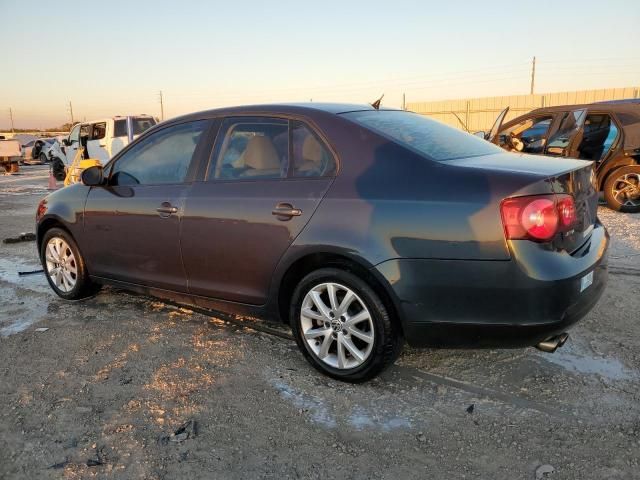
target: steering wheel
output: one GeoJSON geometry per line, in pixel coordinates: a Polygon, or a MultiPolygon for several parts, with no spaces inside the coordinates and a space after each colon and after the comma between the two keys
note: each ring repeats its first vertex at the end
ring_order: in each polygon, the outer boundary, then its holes
{"type": "Polygon", "coordinates": [[[522,152],[525,146],[523,141],[511,133],[507,136],[507,142],[510,148],[511,149],[518,152],[522,152]]]}

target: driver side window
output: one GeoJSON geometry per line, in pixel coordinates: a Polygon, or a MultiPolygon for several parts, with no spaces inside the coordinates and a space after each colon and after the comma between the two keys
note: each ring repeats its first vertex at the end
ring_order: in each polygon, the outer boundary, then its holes
{"type": "Polygon", "coordinates": [[[184,183],[195,149],[206,126],[207,121],[195,121],[172,126],[158,131],[133,146],[117,160],[112,170],[109,183],[113,185],[147,185],[184,183]]]}

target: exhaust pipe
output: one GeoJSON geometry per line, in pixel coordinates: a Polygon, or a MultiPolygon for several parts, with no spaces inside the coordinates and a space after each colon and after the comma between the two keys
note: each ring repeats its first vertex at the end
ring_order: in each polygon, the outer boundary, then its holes
{"type": "Polygon", "coordinates": [[[556,351],[556,350],[564,345],[567,340],[569,335],[566,332],[559,335],[550,338],[542,342],[539,343],[534,347],[540,350],[545,352],[552,353],[556,351]]]}

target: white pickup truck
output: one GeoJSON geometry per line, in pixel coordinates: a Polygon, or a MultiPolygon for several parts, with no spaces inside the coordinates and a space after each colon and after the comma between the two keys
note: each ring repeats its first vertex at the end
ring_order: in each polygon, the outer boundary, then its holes
{"type": "Polygon", "coordinates": [[[134,139],[158,122],[154,117],[147,115],[129,116],[117,116],[109,118],[79,123],[73,126],[67,139],[63,140],[64,147],[64,162],[67,167],[72,163],[77,151],[80,146],[86,146],[85,158],[97,159],[104,164],[127,145],[130,137],[134,139]],[[131,118],[131,133],[128,128],[128,118],[131,118]]]}

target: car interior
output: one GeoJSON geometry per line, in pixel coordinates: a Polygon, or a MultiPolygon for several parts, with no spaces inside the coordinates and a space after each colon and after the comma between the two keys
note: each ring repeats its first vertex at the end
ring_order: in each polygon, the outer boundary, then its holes
{"type": "Polygon", "coordinates": [[[530,117],[517,124],[506,129],[501,132],[499,137],[500,147],[517,150],[526,153],[542,153],[546,144],[546,136],[552,121],[553,117],[549,115],[545,116],[530,117]]]}
{"type": "Polygon", "coordinates": [[[585,121],[583,137],[578,149],[580,159],[599,161],[605,157],[615,142],[618,136],[618,129],[615,123],[608,114],[589,114],[585,121]]]}
{"type": "Polygon", "coordinates": [[[288,163],[288,123],[236,123],[228,131],[223,142],[215,169],[215,179],[266,178],[279,178],[285,176],[288,163]]]}

